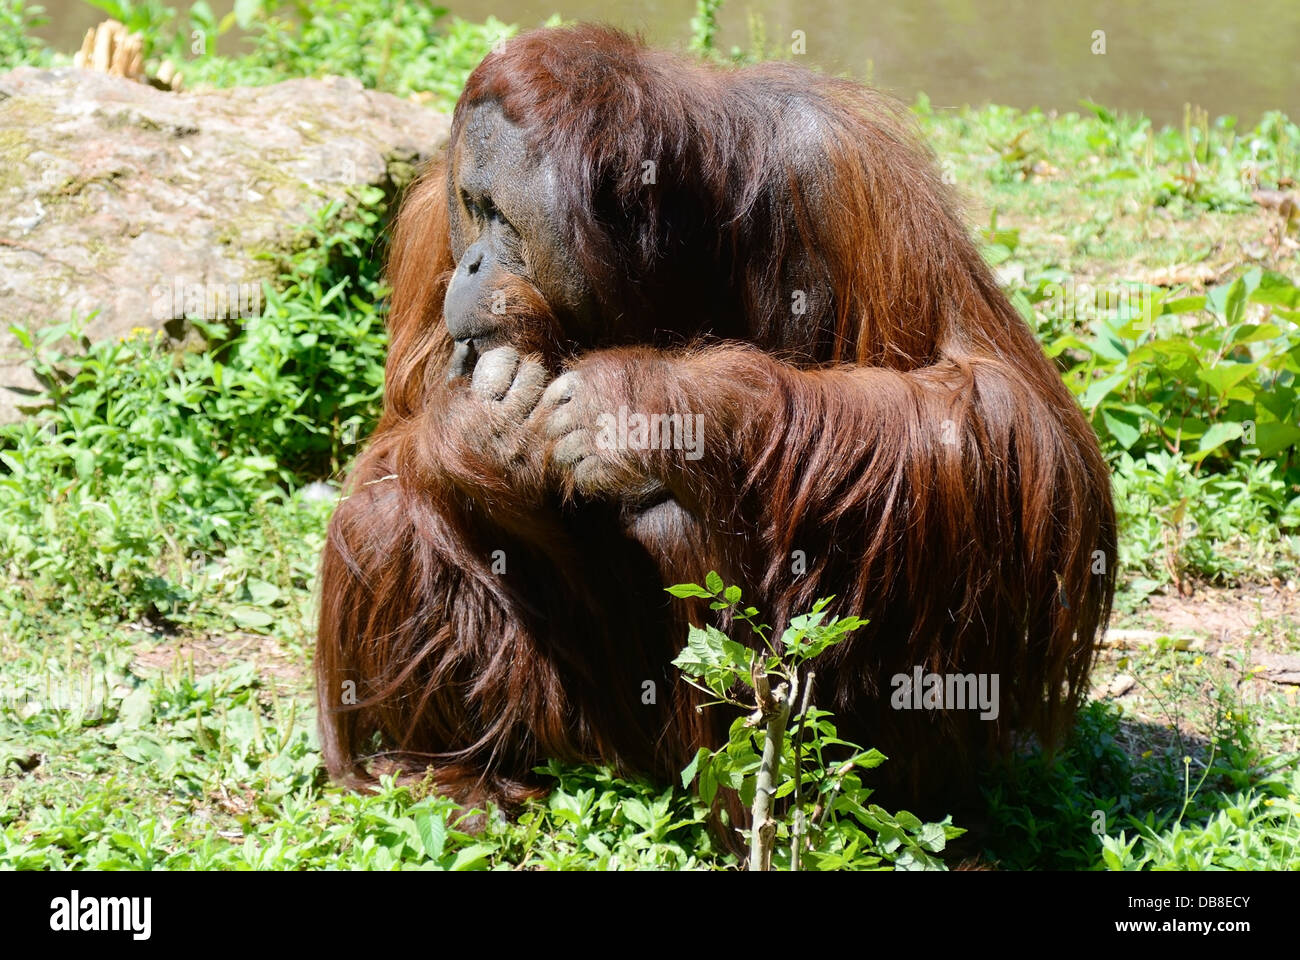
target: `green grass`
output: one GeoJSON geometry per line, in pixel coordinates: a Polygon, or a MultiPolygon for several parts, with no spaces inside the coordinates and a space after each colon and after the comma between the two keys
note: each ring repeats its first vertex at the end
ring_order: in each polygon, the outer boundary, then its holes
{"type": "MultiPolygon", "coordinates": [[[[444,7],[405,0],[314,0],[310,4],[275,0],[240,0],[232,13],[218,19],[207,2],[199,0],[186,10],[164,5],[160,0],[87,0],[90,4],[144,38],[145,73],[152,76],[164,60],[170,60],[183,72],[185,88],[265,85],[290,78],[333,75],[353,76],[370,87],[404,97],[413,96],[447,110],[454,102],[466,76],[494,41],[512,35],[516,28],[491,18],[480,25],[449,16],[444,7]],[[233,45],[238,51],[235,55],[218,54],[218,40],[237,26],[243,33],[233,45]]],[[[0,0],[0,71],[24,62],[46,66],[70,66],[73,51],[51,51],[30,30],[46,21],[42,7],[19,0],[0,0]]]]}
{"type": "MultiPolygon", "coordinates": [[[[380,273],[385,198],[368,190],[349,208],[323,210],[264,297],[264,314],[237,331],[208,330],[221,349],[175,356],[149,336],[57,349],[68,326],[30,339],[34,362],[52,388],[46,411],[0,434],[0,868],[733,868],[736,862],[709,838],[701,805],[679,789],[626,782],[599,770],[550,768],[558,788],[511,823],[491,813],[467,822],[429,790],[387,786],[370,796],[338,791],[319,772],[310,687],[315,572],[330,507],[311,483],[337,477],[377,418],[385,344],[380,273]]],[[[1153,592],[1295,579],[1300,545],[1300,468],[1295,459],[1300,333],[1298,233],[1251,201],[1251,192],[1300,179],[1300,130],[1276,113],[1251,130],[1190,114],[1184,129],[1165,130],[1091,106],[1059,116],[994,107],[939,113],[920,101],[914,111],[1015,299],[1089,412],[1112,464],[1122,525],[1122,607],[1140,618],[1153,592]],[[1052,283],[1138,284],[1153,306],[1150,325],[1128,314],[1099,319],[1053,301],[1052,283]]],[[[976,827],[983,861],[1007,868],[1300,867],[1295,705],[1280,685],[1242,687],[1257,651],[1300,651],[1300,626],[1282,618],[1212,657],[1173,641],[1102,660],[1097,676],[1132,675],[1137,694],[1088,706],[1071,741],[1055,758],[1032,756],[989,780],[989,819],[976,827]]],[[[117,11],[147,32],[151,59],[184,55],[187,83],[257,83],[344,70],[375,86],[446,107],[487,44],[511,28],[450,22],[414,5],[367,0],[345,11],[327,5],[293,28],[269,5],[241,5],[251,41],[239,57],[181,51],[194,23],[221,32],[201,4],[182,14],[148,3],[117,11]]],[[[31,8],[0,0],[0,64],[61,62],[28,35],[31,8]]]]}

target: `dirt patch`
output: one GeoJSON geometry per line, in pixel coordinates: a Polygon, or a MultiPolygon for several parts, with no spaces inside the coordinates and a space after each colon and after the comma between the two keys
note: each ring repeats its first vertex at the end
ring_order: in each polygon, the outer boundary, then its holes
{"type": "Polygon", "coordinates": [[[1263,649],[1276,652],[1300,652],[1297,634],[1300,629],[1300,593],[1293,586],[1251,585],[1238,588],[1220,590],[1201,588],[1192,597],[1184,598],[1173,595],[1153,595],[1131,618],[1131,626],[1144,627],[1172,635],[1201,637],[1218,645],[1244,647],[1249,640],[1263,643],[1263,649]]]}
{"type": "Polygon", "coordinates": [[[1300,707],[1300,594],[1292,585],[1253,585],[1229,589],[1200,588],[1190,599],[1171,595],[1152,596],[1135,614],[1117,619],[1100,644],[1099,657],[1092,679],[1092,698],[1120,703],[1127,718],[1138,723],[1125,746],[1133,755],[1172,746],[1165,738],[1185,744],[1204,738],[1229,706],[1219,696],[1221,689],[1233,690],[1240,703],[1260,706],[1261,735],[1277,750],[1300,751],[1300,727],[1291,711],[1300,707]]]}
{"type": "Polygon", "coordinates": [[[309,682],[309,666],[300,655],[282,646],[275,638],[249,632],[216,634],[161,636],[152,634],[133,646],[132,672],[142,676],[150,674],[192,670],[196,676],[216,671],[237,663],[253,662],[263,683],[274,686],[277,693],[300,692],[309,682]]]}

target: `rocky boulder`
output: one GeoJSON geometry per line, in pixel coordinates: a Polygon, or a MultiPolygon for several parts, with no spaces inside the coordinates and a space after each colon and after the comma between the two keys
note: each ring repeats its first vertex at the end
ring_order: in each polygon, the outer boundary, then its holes
{"type": "Polygon", "coordinates": [[[0,422],[13,420],[36,385],[18,340],[6,329],[15,322],[36,330],[79,317],[90,340],[124,336],[135,328],[184,330],[173,321],[188,314],[220,319],[256,314],[263,279],[274,279],[274,265],[263,255],[288,248],[299,228],[332,200],[350,204],[358,186],[391,188],[408,180],[414,167],[445,143],[448,118],[419,105],[365,89],[352,79],[294,80],[271,86],[173,93],[124,78],[82,70],[21,68],[0,76],[0,422]]]}

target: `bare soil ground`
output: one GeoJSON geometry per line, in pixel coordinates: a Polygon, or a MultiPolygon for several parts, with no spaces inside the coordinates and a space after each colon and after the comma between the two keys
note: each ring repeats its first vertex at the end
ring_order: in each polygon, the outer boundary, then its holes
{"type": "Polygon", "coordinates": [[[1159,746],[1155,729],[1162,729],[1187,752],[1195,752],[1191,742],[1202,740],[1226,707],[1214,694],[1219,685],[1234,689],[1242,704],[1268,704],[1275,708],[1262,714],[1268,727],[1260,733],[1283,751],[1300,751],[1300,595],[1295,584],[1283,585],[1251,585],[1228,589],[1199,588],[1194,596],[1154,595],[1134,614],[1118,618],[1102,641],[1093,678],[1093,698],[1120,703],[1127,717],[1144,730],[1131,746],[1136,755],[1159,746]]]}

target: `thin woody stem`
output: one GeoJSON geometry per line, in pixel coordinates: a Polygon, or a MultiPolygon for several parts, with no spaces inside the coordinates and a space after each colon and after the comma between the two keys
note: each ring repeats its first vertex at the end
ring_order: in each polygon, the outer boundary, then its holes
{"type": "Polygon", "coordinates": [[[791,689],[785,684],[781,684],[770,695],[771,710],[764,710],[763,715],[767,722],[766,736],[752,809],[751,846],[749,864],[749,871],[769,870],[776,831],[776,822],[770,819],[771,798],[775,792],[775,782],[779,772],[782,747],[790,711],[791,689]]]}

